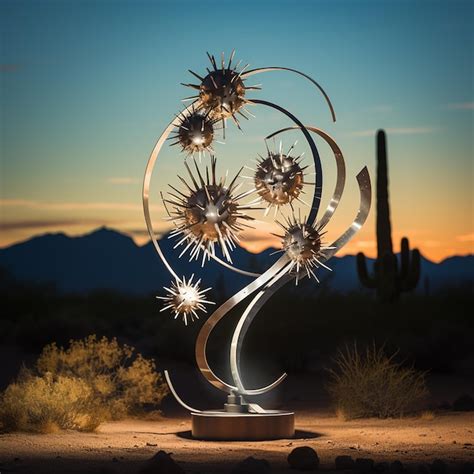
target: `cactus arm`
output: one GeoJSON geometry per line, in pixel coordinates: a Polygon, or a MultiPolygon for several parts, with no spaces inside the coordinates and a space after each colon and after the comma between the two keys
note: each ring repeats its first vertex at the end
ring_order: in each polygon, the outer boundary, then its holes
{"type": "Polygon", "coordinates": [[[366,257],[362,252],[358,253],[356,258],[358,275],[361,282],[364,286],[371,289],[375,289],[377,283],[376,278],[369,276],[367,268],[366,257]]]}
{"type": "Polygon", "coordinates": [[[400,250],[401,269],[400,276],[402,280],[403,280],[407,278],[409,274],[410,256],[409,243],[408,239],[404,236],[401,241],[401,252],[400,250]]]}
{"type": "Polygon", "coordinates": [[[418,249],[414,249],[411,254],[411,260],[410,269],[406,277],[402,281],[402,291],[411,291],[415,289],[419,281],[420,276],[421,258],[420,253],[418,249]]]}

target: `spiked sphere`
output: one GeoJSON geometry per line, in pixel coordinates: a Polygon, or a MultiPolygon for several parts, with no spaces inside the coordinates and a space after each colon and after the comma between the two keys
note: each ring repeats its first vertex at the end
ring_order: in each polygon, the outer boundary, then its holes
{"type": "Polygon", "coordinates": [[[321,238],[316,229],[306,224],[299,223],[295,223],[289,227],[284,235],[282,244],[286,252],[291,259],[293,261],[302,265],[314,259],[315,255],[317,255],[321,248],[321,238]]]}
{"type": "Polygon", "coordinates": [[[219,69],[210,72],[204,79],[200,87],[200,92],[199,96],[204,110],[211,110],[214,117],[228,118],[234,115],[245,103],[245,88],[242,80],[236,71],[229,69],[219,69]]]}
{"type": "Polygon", "coordinates": [[[219,240],[219,233],[226,237],[228,233],[227,226],[233,226],[237,219],[237,205],[233,200],[228,189],[222,187],[217,185],[207,185],[203,188],[199,189],[187,198],[187,207],[184,213],[185,222],[189,227],[190,232],[197,237],[204,236],[204,240],[215,242],[219,240]]]}
{"type": "Polygon", "coordinates": [[[180,117],[181,121],[176,134],[173,138],[178,139],[174,144],[180,144],[183,150],[189,154],[200,153],[204,151],[212,151],[211,145],[214,137],[214,127],[215,121],[209,118],[209,114],[204,114],[199,111],[194,111],[189,114],[180,117]]]}
{"type": "Polygon", "coordinates": [[[235,191],[241,186],[236,184],[240,171],[228,186],[225,185],[225,179],[216,182],[216,159],[211,156],[211,177],[209,177],[209,170],[206,166],[206,181],[204,181],[198,166],[194,163],[198,179],[198,182],[185,161],[185,165],[191,178],[193,187],[187,184],[184,178],[180,178],[187,188],[186,194],[170,186],[178,195],[169,192],[172,199],[164,199],[164,202],[172,205],[175,209],[168,215],[178,228],[171,233],[170,237],[181,236],[175,248],[185,243],[187,244],[181,253],[180,258],[191,246],[190,260],[198,258],[201,250],[203,250],[203,264],[211,255],[215,256],[215,243],[219,244],[226,259],[231,262],[230,252],[239,241],[238,234],[246,224],[240,221],[254,219],[240,212],[244,209],[250,209],[252,205],[242,206],[238,201],[253,192],[255,189],[236,195],[235,191]]]}
{"type": "Polygon", "coordinates": [[[258,163],[254,178],[255,185],[258,192],[262,199],[273,205],[280,206],[291,202],[299,196],[303,187],[303,169],[298,165],[297,159],[287,155],[274,153],[270,152],[267,158],[263,159],[258,163]]]}
{"type": "Polygon", "coordinates": [[[205,299],[204,294],[212,288],[200,290],[199,286],[201,279],[194,283],[193,282],[194,275],[192,275],[188,281],[183,276],[183,279],[172,283],[171,288],[164,287],[168,294],[164,297],[156,297],[163,300],[167,303],[160,311],[161,312],[169,309],[175,313],[175,319],[180,315],[186,326],[188,322],[188,317],[192,322],[195,318],[199,319],[197,312],[199,310],[206,312],[204,304],[216,304],[205,299]]]}
{"type": "Polygon", "coordinates": [[[282,248],[281,252],[286,252],[291,262],[286,271],[291,272],[294,268],[296,271],[296,285],[300,276],[300,270],[304,269],[308,277],[313,276],[319,283],[319,281],[313,269],[323,267],[328,270],[332,270],[322,262],[324,250],[332,249],[333,247],[323,245],[322,240],[323,233],[321,233],[320,228],[316,228],[301,221],[301,217],[297,220],[293,214],[291,221],[288,217],[285,225],[277,221],[284,231],[284,235],[279,235],[273,234],[282,239],[282,248]]]}
{"type": "Polygon", "coordinates": [[[225,137],[225,119],[231,118],[240,129],[240,125],[236,115],[237,113],[248,120],[247,112],[251,116],[250,112],[245,109],[244,105],[251,102],[245,98],[246,90],[260,90],[260,86],[245,86],[243,76],[245,69],[249,66],[248,64],[239,71],[237,70],[240,62],[234,67],[232,63],[235,51],[233,51],[227,64],[225,62],[224,53],[222,54],[221,63],[219,67],[214,56],[207,53],[212,66],[212,70],[207,69],[208,73],[206,76],[202,77],[198,74],[190,70],[189,72],[199,80],[200,84],[182,84],[198,91],[198,95],[191,96],[182,100],[197,100],[197,107],[208,113],[213,120],[221,120],[223,123],[225,137]]]}

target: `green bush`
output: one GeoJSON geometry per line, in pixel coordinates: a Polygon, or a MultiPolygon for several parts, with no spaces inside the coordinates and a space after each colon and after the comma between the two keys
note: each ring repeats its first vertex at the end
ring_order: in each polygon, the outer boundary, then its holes
{"type": "Polygon", "coordinates": [[[30,430],[42,432],[60,429],[94,430],[103,420],[118,419],[141,413],[146,405],[157,409],[167,392],[167,387],[157,370],[153,360],[145,358],[128,345],[120,345],[115,338],[110,340],[105,337],[98,339],[93,335],[81,340],[71,340],[68,349],[59,348],[53,343],[44,348],[33,371],[24,370],[16,382],[10,385],[2,395],[0,401],[0,424],[7,430],[30,430]]]}
{"type": "Polygon", "coordinates": [[[334,368],[329,369],[330,379],[328,390],[335,404],[337,412],[345,419],[372,417],[386,418],[403,416],[414,412],[420,408],[422,402],[428,393],[425,382],[424,373],[420,373],[413,369],[404,367],[394,360],[396,353],[389,357],[384,352],[383,348],[378,348],[374,345],[361,352],[354,343],[353,347],[346,346],[344,350],[340,351],[334,359],[334,368]]]}

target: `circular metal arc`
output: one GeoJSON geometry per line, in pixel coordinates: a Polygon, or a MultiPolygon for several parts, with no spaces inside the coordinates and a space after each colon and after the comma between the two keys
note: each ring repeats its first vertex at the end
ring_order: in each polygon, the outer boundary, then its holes
{"type": "Polygon", "coordinates": [[[323,181],[321,160],[316,146],[310,134],[304,125],[292,114],[281,106],[267,101],[256,99],[252,99],[252,103],[266,105],[279,111],[286,115],[300,128],[306,139],[310,147],[313,158],[315,169],[315,188],[310,213],[307,220],[308,224],[312,225],[316,219],[319,210],[322,192],[323,181]]]}
{"type": "Polygon", "coordinates": [[[186,404],[180,397],[174,388],[168,371],[166,369],[164,372],[165,378],[172,394],[180,405],[187,410],[194,413],[203,413],[203,411],[194,408],[186,404]]]}
{"type": "MultiPolygon", "coordinates": [[[[144,214],[148,232],[155,249],[167,269],[176,280],[181,280],[169,263],[162,251],[154,231],[150,211],[150,206],[149,202],[151,179],[158,156],[165,142],[174,128],[180,124],[180,119],[178,115],[167,127],[157,141],[151,153],[146,167],[142,191],[142,197],[144,214]]],[[[220,259],[216,256],[209,254],[213,259],[222,265],[236,272],[246,276],[255,277],[259,277],[258,273],[249,272],[230,265],[220,259]]],[[[181,116],[196,107],[196,100],[181,112],[181,116]]]]}
{"type": "Polygon", "coordinates": [[[370,210],[372,198],[372,192],[370,175],[366,166],[357,174],[356,178],[358,183],[360,195],[360,205],[356,216],[350,227],[337,239],[330,245],[331,249],[326,250],[322,252],[323,256],[323,262],[328,260],[352,239],[354,235],[358,232],[365,222],[368,216],[370,210]]]}
{"type": "MultiPolygon", "coordinates": [[[[336,185],[333,194],[324,214],[321,219],[317,222],[316,227],[320,229],[326,226],[335,212],[338,206],[344,190],[346,177],[346,170],[344,158],[341,150],[333,138],[324,131],[318,128],[311,126],[305,126],[305,128],[317,134],[326,141],[333,151],[336,163],[336,185]]],[[[283,132],[300,128],[298,127],[288,127],[277,131],[267,136],[266,139],[269,139],[283,132]]]]}
{"type": "MultiPolygon", "coordinates": [[[[171,132],[180,122],[179,117],[176,117],[167,127],[157,141],[152,151],[146,166],[143,184],[142,193],[143,207],[145,220],[148,232],[155,248],[164,265],[174,278],[180,282],[180,279],[167,260],[160,247],[155,235],[151,218],[149,200],[151,179],[154,167],[160,151],[163,145],[171,132]]],[[[194,103],[182,111],[183,114],[192,110],[194,103]]]]}
{"type": "MultiPolygon", "coordinates": [[[[315,85],[319,90],[322,94],[326,101],[330,110],[333,122],[336,122],[336,116],[334,108],[329,97],[325,91],[322,86],[309,76],[304,73],[297,70],[291,68],[281,67],[266,67],[262,68],[259,68],[247,71],[240,76],[244,79],[253,75],[266,72],[277,71],[287,71],[292,72],[301,76],[305,78],[315,85]]],[[[252,102],[255,100],[251,99],[249,100],[252,102]]]]}

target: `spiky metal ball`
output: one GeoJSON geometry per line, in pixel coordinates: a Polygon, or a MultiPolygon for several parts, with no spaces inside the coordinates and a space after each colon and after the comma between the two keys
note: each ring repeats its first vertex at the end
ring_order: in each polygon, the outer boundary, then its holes
{"type": "Polygon", "coordinates": [[[321,237],[315,228],[304,223],[297,223],[295,222],[287,229],[282,242],[283,247],[290,259],[298,265],[303,265],[314,258],[319,252],[321,248],[321,237]]]}
{"type": "Polygon", "coordinates": [[[187,326],[188,318],[192,322],[195,318],[199,319],[197,311],[207,312],[203,304],[216,304],[213,302],[209,301],[204,298],[204,294],[212,288],[208,288],[202,291],[199,287],[201,280],[193,283],[194,274],[192,275],[187,282],[184,276],[182,280],[177,280],[173,282],[170,288],[164,287],[168,295],[163,297],[157,296],[158,299],[164,300],[166,305],[159,311],[161,312],[169,309],[175,313],[175,320],[179,315],[187,326]]]}
{"type": "Polygon", "coordinates": [[[291,262],[287,269],[290,273],[294,268],[296,271],[296,284],[298,284],[301,269],[305,270],[308,277],[312,276],[319,282],[317,277],[313,270],[321,266],[328,270],[332,270],[322,262],[322,251],[333,248],[326,246],[322,243],[322,236],[325,234],[318,228],[307,224],[293,215],[291,220],[289,217],[284,224],[277,222],[284,229],[284,235],[276,235],[282,239],[282,252],[286,252],[291,262]]]}
{"type": "Polygon", "coordinates": [[[277,153],[269,152],[268,156],[257,163],[257,168],[254,178],[255,186],[259,195],[270,205],[281,206],[290,203],[299,197],[303,187],[303,171],[298,163],[298,159],[288,155],[277,153]]]}
{"type": "Polygon", "coordinates": [[[245,103],[245,87],[239,73],[231,69],[217,69],[209,73],[203,80],[201,84],[199,96],[202,104],[205,110],[211,110],[215,117],[227,118],[235,115],[245,103]]]}
{"type": "Polygon", "coordinates": [[[238,206],[233,199],[228,189],[222,187],[218,185],[206,184],[205,187],[199,189],[194,193],[188,197],[186,201],[187,207],[184,212],[184,219],[189,228],[190,233],[197,237],[203,236],[205,241],[218,241],[221,234],[227,236],[229,227],[233,226],[237,222],[238,206]]]}
{"type": "Polygon", "coordinates": [[[260,86],[252,86],[248,87],[244,85],[244,78],[243,74],[248,64],[239,71],[237,70],[240,62],[234,67],[232,63],[235,51],[233,51],[227,65],[225,63],[224,54],[223,52],[220,66],[218,66],[215,57],[207,53],[212,66],[212,70],[207,69],[208,73],[204,78],[190,70],[189,72],[195,76],[201,82],[198,84],[182,84],[198,91],[198,95],[188,97],[183,100],[193,100],[197,99],[197,106],[207,112],[214,119],[223,121],[225,130],[225,119],[231,118],[240,129],[240,125],[236,115],[237,113],[247,119],[246,112],[251,115],[244,107],[245,104],[250,102],[245,98],[246,90],[260,90],[260,86]]]}
{"type": "Polygon", "coordinates": [[[201,111],[193,110],[191,113],[179,116],[180,122],[172,139],[177,140],[172,145],[180,144],[183,151],[191,155],[198,152],[200,156],[203,151],[214,152],[211,146],[214,138],[214,127],[216,120],[211,119],[208,114],[201,111]]]}
{"type": "Polygon", "coordinates": [[[192,187],[184,179],[180,178],[187,188],[185,193],[170,187],[179,194],[169,193],[172,199],[164,199],[165,204],[171,204],[175,209],[168,215],[178,228],[172,232],[169,237],[182,236],[174,248],[187,243],[180,257],[191,247],[190,260],[198,258],[201,250],[203,250],[203,264],[210,255],[215,256],[215,244],[220,245],[224,257],[231,263],[230,252],[239,241],[238,234],[246,225],[241,221],[253,220],[253,218],[242,213],[241,210],[250,209],[251,205],[241,205],[240,200],[255,191],[255,189],[236,195],[235,191],[241,186],[236,184],[240,171],[227,187],[225,183],[225,178],[217,182],[216,177],[216,159],[211,156],[211,176],[209,176],[209,170],[206,166],[206,182],[204,179],[195,161],[194,161],[198,182],[185,161],[185,165],[191,178],[192,187]]]}

